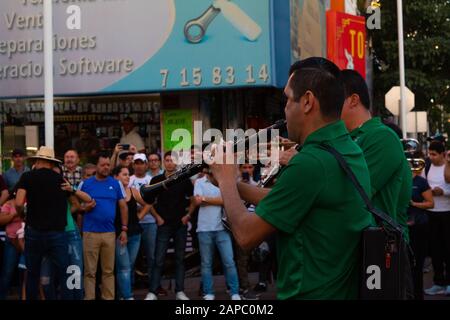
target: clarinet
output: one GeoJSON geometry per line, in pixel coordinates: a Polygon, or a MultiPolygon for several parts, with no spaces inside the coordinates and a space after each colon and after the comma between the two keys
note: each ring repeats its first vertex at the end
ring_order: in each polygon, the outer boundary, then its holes
{"type": "MultiPolygon", "coordinates": [[[[149,185],[145,185],[140,188],[140,193],[144,201],[150,204],[154,203],[159,194],[165,190],[169,189],[173,186],[188,179],[201,171],[209,165],[203,162],[199,164],[190,164],[183,167],[170,176],[165,180],[161,182],[154,184],[149,185]]],[[[233,148],[236,153],[239,146],[244,142],[245,149],[248,150],[250,142],[252,139],[260,137],[261,132],[268,131],[274,129],[278,129],[282,131],[286,130],[286,120],[278,120],[275,124],[260,131],[254,135],[245,138],[233,144],[233,148]]]]}
{"type": "MultiPolygon", "coordinates": [[[[259,188],[266,188],[270,183],[274,181],[275,178],[277,178],[281,171],[282,167],[278,162],[277,164],[273,166],[267,175],[263,178],[261,178],[257,186],[259,188]]],[[[223,215],[221,219],[222,220],[222,224],[227,230],[231,232],[231,227],[226,216],[227,215],[223,215]]],[[[299,152],[301,148],[298,144],[294,146],[297,151],[299,152]]],[[[245,206],[248,208],[249,205],[252,205],[246,201],[245,206]]]]}

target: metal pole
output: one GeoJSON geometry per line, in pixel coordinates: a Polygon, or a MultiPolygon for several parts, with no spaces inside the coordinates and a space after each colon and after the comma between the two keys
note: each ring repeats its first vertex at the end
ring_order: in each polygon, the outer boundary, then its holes
{"type": "Polygon", "coordinates": [[[418,137],[418,112],[415,112],[415,128],[416,140],[418,137]]]}
{"type": "Polygon", "coordinates": [[[399,60],[400,82],[400,100],[401,128],[403,132],[403,138],[406,139],[407,135],[406,131],[407,129],[406,108],[405,93],[405,73],[404,50],[403,27],[402,0],[397,0],[398,31],[399,53],[399,60]]]}
{"type": "Polygon", "coordinates": [[[52,0],[44,0],[44,5],[43,9],[44,15],[44,66],[45,88],[45,146],[53,148],[54,146],[54,120],[53,97],[53,49],[52,36],[53,32],[52,19],[52,0]]]}

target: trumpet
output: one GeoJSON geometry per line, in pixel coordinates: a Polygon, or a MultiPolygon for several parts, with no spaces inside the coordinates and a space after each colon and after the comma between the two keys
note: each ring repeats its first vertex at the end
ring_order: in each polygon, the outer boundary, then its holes
{"type": "Polygon", "coordinates": [[[420,148],[420,144],[418,140],[410,138],[406,139],[401,140],[403,144],[405,154],[408,162],[409,162],[411,169],[411,171],[418,173],[419,173],[425,168],[426,164],[425,160],[416,156],[418,150],[419,152],[420,148]]]}
{"type": "MultiPolygon", "coordinates": [[[[182,168],[171,175],[165,180],[161,182],[155,184],[145,185],[140,188],[140,193],[144,201],[150,204],[155,202],[157,196],[162,192],[179,183],[188,179],[201,171],[209,165],[203,162],[199,164],[190,164],[182,167],[182,168]]],[[[234,152],[238,152],[238,146],[244,145],[247,151],[250,147],[250,141],[252,141],[256,138],[256,142],[262,135],[262,133],[266,132],[270,133],[270,130],[274,130],[277,129],[281,131],[285,131],[287,129],[286,124],[286,120],[282,119],[283,120],[279,120],[273,125],[261,130],[257,133],[251,136],[248,136],[238,141],[233,144],[233,148],[234,152]]]]}
{"type": "MultiPolygon", "coordinates": [[[[283,151],[289,149],[298,145],[296,142],[290,141],[281,141],[277,143],[278,147],[283,151]]],[[[262,144],[258,144],[258,146],[266,147],[267,149],[271,149],[269,148],[273,145],[270,143],[260,143],[262,144]]]]}
{"type": "Polygon", "coordinates": [[[425,160],[424,160],[420,158],[409,158],[407,159],[411,167],[411,171],[418,173],[419,173],[425,168],[426,164],[425,160]]]}

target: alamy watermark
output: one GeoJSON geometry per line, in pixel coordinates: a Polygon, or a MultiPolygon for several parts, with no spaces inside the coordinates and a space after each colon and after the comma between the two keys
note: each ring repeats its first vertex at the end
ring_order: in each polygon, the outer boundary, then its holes
{"type": "Polygon", "coordinates": [[[381,12],[380,5],[378,1],[373,1],[371,5],[366,9],[366,26],[368,30],[380,30],[381,28],[381,12]]]}

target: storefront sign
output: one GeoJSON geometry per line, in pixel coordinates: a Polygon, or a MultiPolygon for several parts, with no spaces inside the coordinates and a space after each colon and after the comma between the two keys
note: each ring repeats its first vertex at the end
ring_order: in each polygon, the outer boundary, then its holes
{"type": "Polygon", "coordinates": [[[164,151],[172,150],[176,146],[180,149],[189,150],[192,144],[191,140],[187,141],[186,139],[183,139],[183,135],[177,133],[176,130],[180,133],[185,130],[189,131],[191,137],[193,137],[193,129],[192,110],[188,109],[178,109],[174,110],[162,110],[162,121],[163,141],[164,151]]]}
{"type": "Polygon", "coordinates": [[[365,79],[366,73],[366,63],[365,59],[366,55],[366,42],[365,21],[364,17],[357,16],[331,11],[327,11],[327,57],[338,65],[342,69],[352,69],[357,70],[365,79]]]}
{"type": "MultiPolygon", "coordinates": [[[[277,53],[275,34],[281,30],[285,34],[283,27],[277,27],[278,21],[289,20],[279,7],[288,8],[289,4],[273,0],[108,0],[53,0],[55,94],[60,95],[108,93],[155,92],[170,90],[283,85],[284,79],[280,79],[275,68],[277,60],[286,60],[277,53]]],[[[1,0],[0,5],[0,97],[38,96],[43,94],[43,0],[1,0]]]]}

